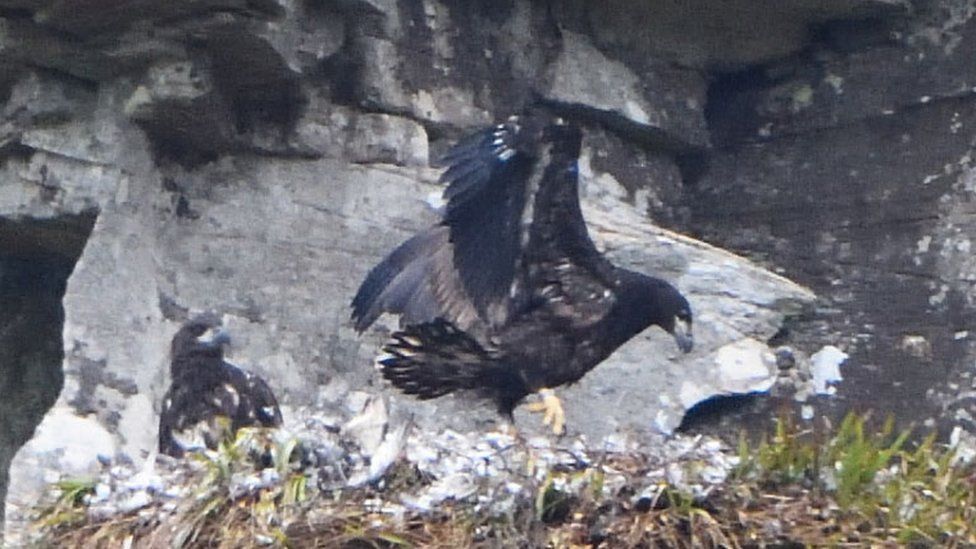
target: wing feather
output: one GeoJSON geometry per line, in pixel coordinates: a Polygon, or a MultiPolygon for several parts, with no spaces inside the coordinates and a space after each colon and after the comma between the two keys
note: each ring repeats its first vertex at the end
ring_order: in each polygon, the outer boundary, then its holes
{"type": "Polygon", "coordinates": [[[616,281],[613,269],[591,242],[579,207],[577,162],[582,134],[578,128],[554,122],[551,118],[530,116],[514,119],[464,138],[443,156],[446,207],[442,224],[423,232],[401,245],[370,272],[352,303],[356,330],[363,331],[384,311],[401,315],[401,324],[423,323],[442,318],[480,339],[530,308],[547,303],[555,321],[583,327],[601,319],[613,305],[616,281]]]}
{"type": "Polygon", "coordinates": [[[383,313],[399,314],[403,325],[430,322],[437,318],[442,318],[463,329],[483,334],[479,315],[473,306],[454,268],[452,248],[447,227],[436,226],[415,236],[400,246],[370,272],[352,302],[354,326],[359,331],[365,330],[383,313]]]}
{"type": "Polygon", "coordinates": [[[480,317],[490,325],[497,326],[503,324],[517,306],[512,300],[512,289],[516,282],[526,234],[524,219],[534,191],[531,187],[533,171],[538,163],[538,127],[537,120],[513,118],[507,122],[479,132],[462,140],[445,155],[443,161],[448,167],[440,179],[449,185],[443,194],[447,202],[443,224],[450,228],[450,239],[453,246],[453,263],[461,282],[480,317]]]}
{"type": "Polygon", "coordinates": [[[545,302],[558,322],[564,322],[573,328],[586,327],[602,320],[612,307],[616,299],[617,276],[615,268],[596,248],[589,236],[579,203],[578,174],[577,164],[582,136],[579,129],[569,125],[549,125],[543,138],[552,144],[550,155],[534,200],[534,209],[525,252],[529,269],[527,288],[533,293],[532,300],[545,302]]]}

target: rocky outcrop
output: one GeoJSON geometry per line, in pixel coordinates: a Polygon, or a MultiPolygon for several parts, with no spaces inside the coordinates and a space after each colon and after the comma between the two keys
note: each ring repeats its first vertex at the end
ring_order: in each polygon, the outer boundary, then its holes
{"type": "MultiPolygon", "coordinates": [[[[976,24],[972,2],[903,1],[662,3],[620,0],[598,9],[586,2],[494,2],[476,8],[454,1],[315,1],[95,2],[82,11],[57,0],[0,0],[0,85],[6,98],[0,118],[0,242],[2,371],[0,467],[13,458],[6,509],[13,529],[52,477],[91,473],[105,459],[142,461],[153,454],[159,398],[167,386],[168,340],[189,313],[216,309],[235,336],[231,359],[268,379],[284,403],[344,417],[349,393],[387,395],[392,426],[410,417],[423,431],[480,430],[493,412],[450,397],[422,404],[389,392],[369,365],[392,323],[358,338],[347,323],[348,301],[368,268],[400,241],[437,218],[430,204],[440,189],[429,160],[465,130],[505,117],[540,98],[586,128],[581,171],[586,216],[593,237],[616,263],[671,279],[690,297],[696,316],[696,352],[680,358],[669,339],[652,330],[631,341],[580,383],[563,391],[572,432],[596,444],[619,430],[634,436],[673,431],[687,409],[714,396],[770,390],[779,374],[796,400],[831,391],[838,359],[811,374],[809,357],[828,344],[833,358],[849,354],[835,406],[857,401],[913,419],[947,410],[960,422],[973,421],[967,397],[972,378],[974,295],[969,241],[972,236],[974,74],[966,56],[976,24]],[[751,256],[751,262],[701,240],[751,256]]],[[[519,411],[518,424],[532,433],[539,424],[519,411]]]]}
{"type": "Polygon", "coordinates": [[[790,59],[735,76],[718,85],[724,94],[714,106],[713,140],[721,145],[687,197],[693,234],[735,250],[743,251],[815,290],[822,299],[819,312],[793,325],[794,342],[832,340],[850,354],[836,406],[880,409],[930,426],[958,422],[972,429],[972,397],[976,282],[969,248],[974,234],[973,185],[976,114],[976,78],[969,57],[976,31],[973,2],[917,2],[912,17],[880,26],[836,24],[825,30],[825,41],[804,59],[790,59]]]}

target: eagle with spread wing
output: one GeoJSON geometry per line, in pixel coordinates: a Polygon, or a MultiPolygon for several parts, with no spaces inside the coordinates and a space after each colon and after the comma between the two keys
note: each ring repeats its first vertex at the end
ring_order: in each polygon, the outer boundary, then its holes
{"type": "Polygon", "coordinates": [[[243,370],[224,360],[224,347],[231,341],[226,331],[220,329],[220,317],[207,312],[188,321],[175,334],[171,344],[171,384],[163,399],[158,436],[159,452],[175,457],[182,457],[187,450],[206,447],[214,450],[222,440],[244,426],[276,427],[282,425],[282,416],[276,399],[270,387],[261,377],[243,370]]]}
{"type": "Polygon", "coordinates": [[[404,392],[426,400],[460,390],[473,390],[493,400],[501,414],[510,420],[514,407],[528,395],[536,392],[543,398],[529,410],[545,412],[545,421],[558,434],[563,431],[565,413],[551,388],[578,380],[630,339],[653,324],[672,334],[683,352],[692,349],[692,313],[687,299],[669,282],[614,266],[593,246],[579,204],[577,163],[582,137],[580,128],[538,111],[470,135],[455,145],[444,157],[445,208],[441,222],[406,241],[370,271],[351,304],[355,330],[364,331],[383,313],[399,314],[401,327],[383,349],[388,355],[378,362],[384,377],[404,392]]]}

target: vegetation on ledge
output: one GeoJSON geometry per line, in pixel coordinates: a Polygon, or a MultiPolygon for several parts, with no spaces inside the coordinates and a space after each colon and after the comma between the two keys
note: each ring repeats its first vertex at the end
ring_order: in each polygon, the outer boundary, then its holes
{"type": "Polygon", "coordinates": [[[60,498],[44,509],[38,524],[42,546],[236,547],[251,546],[306,547],[454,547],[477,546],[570,547],[738,547],[768,544],[859,545],[887,543],[956,547],[976,545],[976,466],[956,449],[937,444],[933,435],[913,444],[908,433],[895,433],[889,420],[879,431],[867,431],[865,418],[851,415],[835,428],[816,433],[781,419],[775,432],[757,444],[739,443],[739,463],[725,483],[694,493],[673,485],[647,486],[647,463],[642,455],[606,454],[599,462],[552,470],[533,486],[533,497],[524,497],[501,513],[494,507],[459,500],[430,511],[391,511],[388,503],[432,480],[401,459],[378,484],[360,489],[330,492],[310,490],[296,444],[276,444],[248,430],[216,451],[197,457],[192,493],[168,511],[150,508],[96,519],[86,505],[86,495],[96,490],[94,482],[72,481],[59,484],[60,498]],[[607,493],[605,471],[624,472],[628,481],[607,493]],[[241,491],[240,476],[266,479],[241,491]]]}

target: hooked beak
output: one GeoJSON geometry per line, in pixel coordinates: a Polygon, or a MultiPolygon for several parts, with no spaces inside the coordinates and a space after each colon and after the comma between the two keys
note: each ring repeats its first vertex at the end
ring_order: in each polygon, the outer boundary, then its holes
{"type": "Polygon", "coordinates": [[[687,321],[679,319],[675,319],[674,330],[671,332],[679,348],[682,352],[687,353],[691,351],[694,345],[694,341],[691,329],[691,323],[687,321]]]}
{"type": "Polygon", "coordinates": [[[231,340],[229,332],[222,328],[212,328],[205,333],[198,341],[210,348],[218,348],[229,345],[231,340]],[[209,338],[204,337],[209,334],[209,338]]]}

